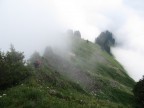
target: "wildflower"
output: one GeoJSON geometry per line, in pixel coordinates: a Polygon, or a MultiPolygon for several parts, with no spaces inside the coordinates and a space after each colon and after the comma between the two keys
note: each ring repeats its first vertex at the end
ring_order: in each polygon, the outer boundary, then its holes
{"type": "Polygon", "coordinates": [[[6,96],[8,94],[3,94],[3,96],[6,96]]]}
{"type": "Polygon", "coordinates": [[[54,90],[50,90],[49,93],[52,95],[56,95],[58,93],[54,90]]]}
{"type": "Polygon", "coordinates": [[[80,100],[80,103],[83,104],[83,100],[80,100]]]}

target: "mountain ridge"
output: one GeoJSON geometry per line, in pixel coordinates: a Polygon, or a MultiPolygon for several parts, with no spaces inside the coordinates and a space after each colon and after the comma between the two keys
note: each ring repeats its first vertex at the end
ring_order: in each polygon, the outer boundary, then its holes
{"type": "Polygon", "coordinates": [[[7,96],[3,96],[0,100],[0,107],[12,107],[10,108],[19,107],[35,107],[39,108],[44,107],[44,108],[51,107],[59,107],[66,108],[70,107],[85,108],[90,108],[94,107],[103,108],[107,107],[108,108],[132,108],[136,105],[133,96],[132,89],[135,83],[133,79],[129,77],[123,67],[115,60],[113,56],[109,55],[106,51],[102,50],[99,45],[89,42],[78,37],[71,37],[72,42],[71,43],[71,49],[61,54],[59,53],[55,53],[54,48],[49,48],[44,52],[43,56],[37,55],[37,57],[31,56],[35,59],[29,61],[29,66],[32,67],[31,72],[31,76],[23,81],[19,84],[6,90],[1,92],[0,94],[7,94],[7,96]],[[34,60],[38,60],[42,62],[39,67],[35,68],[33,64],[34,60]],[[13,98],[13,101],[10,100],[13,98]]]}

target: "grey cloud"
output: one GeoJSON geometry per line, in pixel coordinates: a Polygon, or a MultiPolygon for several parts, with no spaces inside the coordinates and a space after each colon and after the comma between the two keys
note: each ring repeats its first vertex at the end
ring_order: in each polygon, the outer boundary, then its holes
{"type": "Polygon", "coordinates": [[[137,61],[141,59],[143,60],[144,58],[143,54],[144,50],[144,46],[143,42],[144,38],[144,14],[143,10],[144,10],[143,6],[144,2],[143,0],[83,0],[52,0],[0,0],[0,49],[6,51],[11,43],[19,50],[24,51],[27,56],[36,50],[43,51],[46,46],[49,45],[55,44],[56,47],[61,45],[66,49],[67,49],[66,45],[68,42],[66,38],[64,38],[64,42],[62,38],[56,34],[67,29],[71,28],[75,30],[80,30],[81,34],[82,34],[82,38],[89,39],[90,41],[94,41],[95,37],[99,35],[101,31],[108,29],[109,30],[114,33],[116,39],[119,44],[113,51],[114,55],[115,55],[117,60],[119,60],[128,71],[129,74],[136,80],[140,79],[143,74],[144,76],[144,69],[142,65],[143,61],[137,61]],[[66,44],[60,44],[62,43],[67,42],[66,44]],[[129,59],[129,54],[132,54],[129,59]],[[125,62],[123,58],[125,58],[125,62]]]}

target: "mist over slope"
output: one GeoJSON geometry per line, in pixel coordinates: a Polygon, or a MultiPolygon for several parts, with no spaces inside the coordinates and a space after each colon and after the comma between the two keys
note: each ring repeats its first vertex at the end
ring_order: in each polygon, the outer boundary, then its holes
{"type": "Polygon", "coordinates": [[[33,51],[38,50],[42,52],[44,51],[43,47],[50,43],[58,43],[52,41],[57,39],[56,32],[62,32],[69,28],[76,30],[80,30],[83,38],[88,39],[93,42],[96,37],[103,31],[108,29],[113,32],[115,36],[121,45],[115,48],[113,52],[116,57],[124,66],[128,71],[131,76],[136,80],[140,79],[144,71],[143,66],[143,62],[138,62],[142,59],[144,59],[143,54],[143,37],[144,33],[143,30],[144,26],[143,5],[142,7],[143,1],[141,0],[108,0],[110,1],[104,0],[77,0],[43,0],[1,0],[0,3],[0,35],[1,39],[0,44],[0,49],[6,51],[11,43],[15,45],[16,49],[24,51],[28,59],[30,55],[31,55],[33,51]],[[127,59],[127,62],[123,62],[123,58],[127,59]],[[128,54],[132,54],[130,58],[126,55],[130,55],[128,54]],[[126,53],[124,56],[123,53],[126,53]]]}
{"type": "Polygon", "coordinates": [[[135,83],[132,78],[130,78],[126,72],[120,64],[110,55],[105,51],[101,49],[99,45],[93,43],[87,40],[81,39],[82,38],[74,35],[69,36],[71,44],[71,48],[67,50],[61,51],[58,50],[57,47],[51,46],[47,47],[42,55],[36,54],[32,55],[31,59],[27,65],[31,67],[30,73],[32,75],[14,86],[6,90],[0,91],[0,95],[3,95],[0,99],[0,106],[3,107],[29,107],[61,107],[67,108],[72,107],[82,108],[93,107],[100,107],[114,108],[118,107],[127,108],[134,108],[135,104],[133,96],[132,91],[131,91],[135,83]],[[35,61],[40,61],[40,65],[37,67],[34,66],[35,61]],[[5,96],[2,94],[8,94],[5,96]]]}

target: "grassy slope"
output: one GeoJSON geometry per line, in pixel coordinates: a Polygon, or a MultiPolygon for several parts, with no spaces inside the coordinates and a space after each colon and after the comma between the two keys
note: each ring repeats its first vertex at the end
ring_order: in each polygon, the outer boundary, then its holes
{"type": "Polygon", "coordinates": [[[105,52],[101,50],[99,46],[90,42],[88,43],[84,40],[74,39],[71,52],[75,54],[75,56],[70,57],[70,60],[65,60],[57,59],[56,57],[49,59],[48,58],[42,59],[44,65],[40,67],[42,68],[32,70],[32,76],[27,79],[16,86],[8,89],[4,91],[0,91],[1,98],[0,99],[0,108],[30,108],[34,107],[41,108],[70,108],[68,107],[77,108],[75,107],[82,108],[133,108],[135,105],[132,92],[131,91],[134,84],[134,81],[127,75],[125,71],[122,67],[113,57],[109,55],[105,52]],[[6,94],[5,97],[1,95],[6,94]]]}

